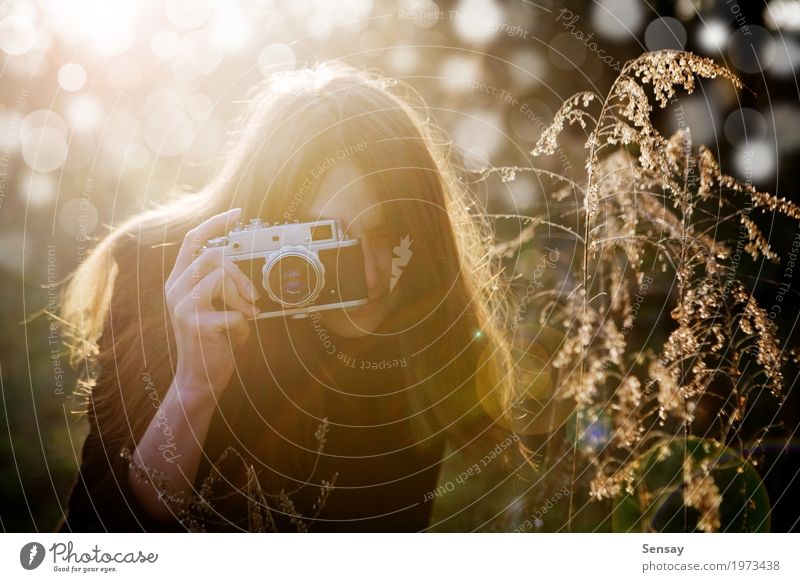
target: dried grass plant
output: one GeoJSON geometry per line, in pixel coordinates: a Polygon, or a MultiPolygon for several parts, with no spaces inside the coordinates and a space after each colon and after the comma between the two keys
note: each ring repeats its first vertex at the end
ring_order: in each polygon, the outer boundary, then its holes
{"type": "MultiPolygon", "coordinates": [[[[786,394],[784,369],[793,351],[783,350],[773,322],[737,274],[739,250],[755,260],[778,261],[778,257],[750,215],[755,209],[800,220],[800,208],[792,202],[760,191],[725,174],[707,147],[693,149],[688,128],[666,138],[652,125],[653,101],[662,109],[675,100],[677,91],[693,92],[698,79],[724,78],[739,90],[743,85],[736,76],[709,59],[676,50],[646,53],[626,64],[604,98],[593,92],[578,93],[564,103],[531,152],[533,157],[555,155],[566,126],[577,125],[585,131],[585,180],[578,181],[538,168],[509,167],[489,169],[506,182],[527,171],[558,184],[549,196],[547,216],[529,216],[529,234],[546,225],[568,232],[575,242],[576,256],[567,280],[575,282],[567,293],[538,292],[539,324],[549,323],[564,330],[564,341],[551,363],[558,373],[559,398],[573,400],[572,439],[557,456],[572,467],[566,474],[573,483],[588,474],[590,502],[613,499],[614,529],[757,530],[766,528],[769,510],[759,506],[757,519],[721,521],[721,504],[728,495],[745,513],[763,502],[763,490],[747,452],[758,449],[769,425],[749,436],[742,427],[753,400],[769,395],[776,410],[783,405],[786,394]],[[646,280],[653,279],[649,289],[666,289],[667,315],[643,330],[642,304],[633,300],[646,280]],[[741,480],[726,483],[727,492],[715,480],[732,461],[741,480]],[[681,496],[676,513],[659,526],[653,516],[681,496]],[[731,226],[739,241],[724,239],[731,226]],[[653,474],[670,470],[666,479],[652,478],[653,474]],[[586,445],[592,431],[596,442],[586,445]]],[[[564,527],[571,530],[578,507],[572,495],[564,527]]],[[[644,305],[658,300],[656,290],[644,296],[644,305]]],[[[544,476],[561,474],[553,466],[542,468],[544,476]]]]}

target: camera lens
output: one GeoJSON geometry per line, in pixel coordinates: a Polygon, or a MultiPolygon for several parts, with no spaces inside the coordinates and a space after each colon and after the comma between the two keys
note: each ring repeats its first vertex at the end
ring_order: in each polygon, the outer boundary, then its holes
{"type": "Polygon", "coordinates": [[[290,256],[281,259],[272,267],[269,278],[269,284],[274,293],[281,298],[283,302],[294,303],[301,303],[307,300],[311,289],[316,288],[316,276],[309,262],[303,258],[295,256],[290,256]]]}
{"type": "Polygon", "coordinates": [[[264,286],[271,298],[275,301],[287,307],[294,307],[301,306],[315,299],[322,285],[322,273],[315,255],[306,252],[285,251],[271,258],[264,266],[264,286]]]}

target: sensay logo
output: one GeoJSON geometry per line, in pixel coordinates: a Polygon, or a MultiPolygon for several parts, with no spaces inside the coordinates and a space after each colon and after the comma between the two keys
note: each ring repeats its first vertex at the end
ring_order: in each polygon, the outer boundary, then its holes
{"type": "Polygon", "coordinates": [[[409,239],[409,235],[405,235],[401,240],[399,245],[393,248],[394,254],[395,255],[392,260],[392,277],[390,283],[390,291],[393,290],[402,273],[402,269],[407,265],[412,255],[410,247],[413,241],[409,239]]]}
{"type": "Polygon", "coordinates": [[[43,561],[45,557],[45,549],[42,544],[35,542],[30,542],[23,546],[20,552],[20,562],[23,568],[27,570],[32,570],[38,567],[43,561]]]}

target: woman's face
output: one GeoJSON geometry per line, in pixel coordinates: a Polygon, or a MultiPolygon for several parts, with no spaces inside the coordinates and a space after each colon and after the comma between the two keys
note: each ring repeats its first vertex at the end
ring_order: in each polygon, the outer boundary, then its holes
{"type": "Polygon", "coordinates": [[[386,220],[386,206],[371,188],[363,175],[355,165],[346,161],[335,164],[323,177],[318,193],[308,211],[310,220],[337,219],[346,233],[352,238],[360,239],[364,254],[366,279],[369,303],[354,310],[329,310],[320,312],[322,322],[330,331],[344,337],[360,337],[372,333],[400,301],[400,286],[396,287],[390,292],[392,269],[393,247],[400,241],[393,241],[386,220]]]}

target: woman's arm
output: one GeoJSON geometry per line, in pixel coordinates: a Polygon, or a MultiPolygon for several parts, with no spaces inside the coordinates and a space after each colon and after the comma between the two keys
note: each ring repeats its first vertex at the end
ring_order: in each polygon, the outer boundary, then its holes
{"type": "Polygon", "coordinates": [[[135,386],[119,384],[136,376],[127,367],[123,375],[118,366],[138,365],[136,358],[119,357],[114,336],[115,324],[120,338],[131,325],[137,325],[128,315],[139,312],[128,303],[129,297],[119,292],[126,281],[116,278],[113,295],[118,307],[106,316],[101,341],[104,358],[100,375],[88,396],[89,433],[84,443],[79,473],[70,494],[67,513],[59,531],[180,531],[182,527],[174,507],[165,504],[149,478],[156,470],[167,477],[168,483],[161,482],[165,494],[190,490],[198,470],[205,441],[214,411],[234,372],[233,347],[246,341],[249,334],[247,318],[257,314],[249,279],[228,259],[218,252],[197,252],[204,241],[225,231],[236,215],[235,211],[213,217],[187,234],[164,290],[177,348],[177,368],[172,372],[160,369],[154,376],[171,383],[154,409],[150,398],[142,405],[136,404],[135,386]],[[221,300],[229,311],[218,311],[211,303],[216,299],[221,300]],[[127,420],[133,426],[126,428],[119,425],[127,420]]]}
{"type": "Polygon", "coordinates": [[[220,397],[226,389],[234,372],[234,344],[241,345],[247,340],[250,330],[247,318],[256,316],[260,310],[252,303],[259,297],[247,276],[217,248],[198,253],[204,242],[223,233],[238,216],[240,208],[212,217],[187,233],[171,273],[164,286],[165,297],[175,335],[177,351],[177,369],[171,385],[134,452],[128,478],[132,491],[154,517],[167,520],[175,517],[175,509],[164,493],[189,494],[193,486],[210,422],[220,397]],[[159,479],[139,479],[139,473],[153,469],[167,479],[170,491],[159,491],[159,479]],[[213,304],[219,298],[228,310],[217,310],[213,304]]]}
{"type": "MultiPolygon", "coordinates": [[[[80,468],[68,500],[66,514],[57,529],[61,532],[131,532],[184,531],[178,520],[168,521],[156,519],[140,501],[129,484],[129,455],[123,454],[123,445],[115,435],[119,432],[114,419],[104,414],[98,414],[94,399],[89,400],[87,414],[90,429],[82,447],[80,468]]],[[[94,387],[93,392],[113,390],[109,382],[103,382],[94,387]]],[[[120,398],[115,404],[124,406],[120,398]]]]}
{"type": "Polygon", "coordinates": [[[158,489],[150,482],[139,477],[141,470],[155,470],[168,479],[174,492],[190,495],[199,465],[208,430],[216,405],[214,398],[198,396],[202,391],[191,385],[191,380],[176,377],[132,455],[132,461],[141,469],[130,468],[128,476],[129,486],[139,501],[153,517],[159,520],[174,520],[176,508],[170,506],[169,501],[161,497],[158,489]]]}

